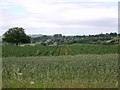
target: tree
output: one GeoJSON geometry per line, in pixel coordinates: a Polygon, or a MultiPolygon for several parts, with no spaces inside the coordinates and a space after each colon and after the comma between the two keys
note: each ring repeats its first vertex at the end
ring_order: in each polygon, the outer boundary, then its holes
{"type": "Polygon", "coordinates": [[[14,28],[11,28],[6,32],[3,34],[3,38],[4,36],[3,41],[5,42],[15,44],[18,46],[20,42],[21,43],[30,43],[31,39],[30,41],[31,38],[25,34],[24,29],[20,27],[21,28],[17,27],[12,27],[14,28]]]}
{"type": "Polygon", "coordinates": [[[52,37],[57,38],[62,38],[62,34],[54,34],[54,36],[52,37]]]}
{"type": "Polygon", "coordinates": [[[110,36],[114,36],[113,37],[118,35],[116,34],[118,33],[110,33],[110,36]]]}
{"type": "Polygon", "coordinates": [[[58,42],[56,43],[60,44],[64,42],[62,34],[54,34],[53,36],[54,42],[58,42]]]}

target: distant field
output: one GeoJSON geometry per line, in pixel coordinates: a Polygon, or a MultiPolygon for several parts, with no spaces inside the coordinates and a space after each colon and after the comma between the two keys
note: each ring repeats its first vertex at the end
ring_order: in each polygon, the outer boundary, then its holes
{"type": "Polygon", "coordinates": [[[68,55],[86,54],[105,54],[118,53],[118,46],[112,45],[97,45],[81,44],[75,44],[73,45],[69,45],[53,46],[39,46],[41,45],[33,46],[18,46],[20,47],[16,46],[8,45],[3,46],[2,51],[2,56],[5,57],[13,57],[11,56],[20,57],[36,56],[53,56],[68,55]]]}

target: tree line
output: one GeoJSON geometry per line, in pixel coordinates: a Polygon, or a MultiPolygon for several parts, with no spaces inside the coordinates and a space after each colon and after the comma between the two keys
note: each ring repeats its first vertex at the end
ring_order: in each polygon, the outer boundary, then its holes
{"type": "Polygon", "coordinates": [[[25,31],[26,30],[21,27],[14,27],[12,28],[11,28],[6,32],[3,34],[3,38],[2,39],[3,43],[16,44],[18,46],[19,44],[30,43],[35,43],[39,42],[43,45],[48,45],[55,44],[59,45],[64,44],[70,44],[79,43],[83,44],[81,43],[92,44],[118,44],[119,42],[118,37],[120,37],[120,34],[116,33],[117,32],[111,33],[113,32],[104,34],[103,33],[94,35],[83,35],[69,36],[65,36],[61,34],[48,35],[44,35],[37,37],[31,37],[27,35],[26,35],[25,31]]]}
{"type": "Polygon", "coordinates": [[[120,35],[119,33],[118,35],[115,31],[115,33],[108,33],[104,34],[100,33],[102,34],[92,35],[84,35],[70,36],[65,36],[61,34],[56,34],[52,36],[42,35],[44,36],[36,37],[32,38],[32,42],[34,43],[39,42],[47,43],[48,44],[52,44],[56,42],[58,43],[56,44],[70,44],[79,43],[83,44],[81,43],[86,44],[84,43],[89,44],[117,44],[118,42],[118,38],[120,35]]]}

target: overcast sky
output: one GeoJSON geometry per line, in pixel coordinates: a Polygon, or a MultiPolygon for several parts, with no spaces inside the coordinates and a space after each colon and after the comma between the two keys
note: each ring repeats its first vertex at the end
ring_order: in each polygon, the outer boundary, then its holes
{"type": "Polygon", "coordinates": [[[1,35],[5,32],[10,28],[15,27],[22,27],[24,28],[26,33],[29,34],[42,34],[51,35],[55,34],[72,35],[81,35],[86,34],[84,35],[92,34],[107,33],[114,32],[118,32],[118,0],[72,0],[1,0],[0,3],[0,7],[1,11],[0,18],[0,30],[1,28],[0,35],[1,35]]]}

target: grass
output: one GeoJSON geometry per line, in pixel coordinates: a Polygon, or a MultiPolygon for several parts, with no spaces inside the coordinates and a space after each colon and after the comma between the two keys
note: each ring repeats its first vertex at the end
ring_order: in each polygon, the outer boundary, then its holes
{"type": "Polygon", "coordinates": [[[118,74],[117,72],[118,54],[80,54],[78,55],[70,56],[72,55],[63,56],[46,56],[36,57],[4,57],[3,60],[3,78],[2,85],[3,83],[3,88],[117,88],[118,86],[118,77],[117,79],[118,74]]]}

